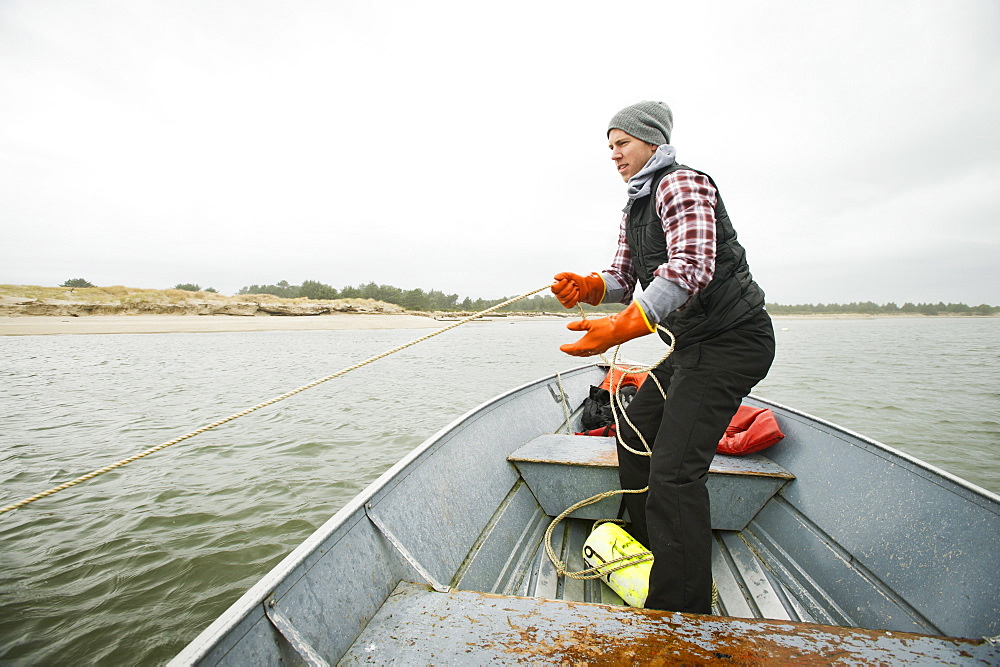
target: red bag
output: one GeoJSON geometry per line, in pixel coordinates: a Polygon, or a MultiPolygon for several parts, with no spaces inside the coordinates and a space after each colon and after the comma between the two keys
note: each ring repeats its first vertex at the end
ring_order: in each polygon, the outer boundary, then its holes
{"type": "Polygon", "coordinates": [[[775,444],[784,437],[770,409],[754,408],[743,404],[733,418],[717,448],[718,453],[729,455],[743,455],[757,452],[775,444]]]}

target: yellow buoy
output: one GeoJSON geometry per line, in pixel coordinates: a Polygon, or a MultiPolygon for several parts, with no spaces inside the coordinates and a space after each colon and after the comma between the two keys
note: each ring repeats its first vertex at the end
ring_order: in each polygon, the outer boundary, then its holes
{"type": "Polygon", "coordinates": [[[592,531],[583,548],[583,557],[588,566],[602,574],[602,579],[630,606],[642,608],[648,594],[649,580],[652,563],[652,557],[646,548],[615,523],[603,523],[592,531]],[[611,563],[624,557],[629,559],[611,563]]]}

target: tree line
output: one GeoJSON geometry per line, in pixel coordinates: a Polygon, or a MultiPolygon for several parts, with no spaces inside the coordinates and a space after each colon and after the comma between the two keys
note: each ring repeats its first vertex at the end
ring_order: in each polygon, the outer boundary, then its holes
{"type": "MultiPolygon", "coordinates": [[[[310,280],[294,286],[283,280],[273,285],[250,285],[240,289],[237,294],[269,294],[288,298],[305,297],[311,299],[367,298],[397,305],[407,310],[422,311],[454,311],[477,312],[501,303],[511,297],[490,300],[465,298],[460,300],[458,294],[447,294],[437,290],[407,289],[372,282],[355,287],[351,285],[338,289],[320,282],[310,280]]],[[[1000,315],[1000,307],[983,304],[975,306],[958,303],[905,303],[901,306],[891,302],[881,305],[870,301],[846,303],[784,305],[773,303],[767,303],[767,310],[774,315],[811,314],[930,315],[1000,315]]],[[[503,311],[531,312],[566,312],[554,295],[543,293],[520,301],[504,308],[503,311]]],[[[586,307],[600,312],[616,312],[622,308],[617,304],[606,304],[595,307],[586,307]]]]}
{"type": "MultiPolygon", "coordinates": [[[[447,294],[437,290],[407,289],[372,282],[355,287],[351,285],[338,289],[318,281],[307,280],[300,285],[291,285],[286,280],[270,285],[251,285],[241,288],[236,294],[267,294],[287,298],[303,297],[315,300],[358,298],[371,299],[397,305],[407,310],[431,312],[478,312],[506,301],[509,297],[490,300],[465,298],[459,301],[459,294],[447,294]]],[[[769,313],[776,315],[847,314],[880,315],[945,315],[1000,316],[1000,307],[983,304],[972,306],[961,303],[915,303],[907,302],[900,306],[893,302],[882,304],[866,301],[843,304],[829,303],[787,305],[767,303],[769,313]]],[[[555,296],[545,293],[522,300],[501,310],[510,312],[566,312],[555,296]]],[[[62,287],[93,287],[93,283],[81,278],[64,281],[62,287]]],[[[211,286],[202,290],[199,285],[191,283],[179,283],[173,289],[216,292],[211,286]]],[[[617,304],[605,304],[597,307],[585,306],[589,310],[600,312],[616,312],[622,308],[617,304]]]]}
{"type": "MultiPolygon", "coordinates": [[[[460,300],[459,294],[447,294],[438,290],[406,289],[372,282],[355,287],[351,285],[338,289],[317,281],[308,280],[299,285],[291,285],[285,280],[269,286],[255,284],[243,287],[236,293],[241,295],[254,294],[269,294],[285,298],[334,299],[360,298],[371,299],[397,305],[407,310],[431,312],[479,312],[503,302],[512,297],[504,297],[492,300],[464,298],[460,300]]],[[[562,312],[566,310],[552,294],[539,294],[519,301],[500,310],[511,312],[562,312]]],[[[616,304],[606,304],[592,309],[601,312],[616,312],[622,308],[616,304]]]]}
{"type": "Polygon", "coordinates": [[[893,302],[882,305],[869,301],[844,304],[816,304],[784,305],[769,303],[765,306],[772,315],[819,314],[857,314],[880,315],[969,315],[992,316],[1000,315],[1000,307],[983,304],[976,306],[970,306],[963,303],[913,303],[907,302],[900,306],[893,302]]]}

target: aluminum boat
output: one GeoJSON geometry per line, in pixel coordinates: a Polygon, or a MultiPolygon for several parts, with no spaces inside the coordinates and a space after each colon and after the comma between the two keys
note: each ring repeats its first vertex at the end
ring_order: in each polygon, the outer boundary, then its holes
{"type": "MultiPolygon", "coordinates": [[[[424,442],[352,500],[275,567],[176,656],[171,665],[264,664],[496,664],[697,662],[758,662],[1000,664],[1000,497],[919,460],[813,416],[752,396],[744,404],[772,409],[785,436],[777,445],[747,457],[716,456],[709,477],[714,539],[713,575],[718,595],[711,616],[630,608],[600,579],[584,580],[558,576],[543,544],[546,529],[556,516],[576,502],[619,485],[614,439],[578,435],[582,402],[605,377],[608,368],[595,364],[547,377],[508,392],[471,411],[424,442]]],[[[582,546],[597,520],[616,518],[619,500],[610,498],[571,513],[552,533],[552,546],[572,571],[583,569],[582,546]]]]}

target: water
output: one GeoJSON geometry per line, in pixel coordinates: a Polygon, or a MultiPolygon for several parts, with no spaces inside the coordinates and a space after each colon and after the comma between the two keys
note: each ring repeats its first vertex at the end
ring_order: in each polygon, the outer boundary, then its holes
{"type": "MultiPolygon", "coordinates": [[[[439,429],[496,393],[579,363],[557,351],[557,345],[572,338],[558,321],[472,323],[20,510],[0,516],[0,659],[4,664],[95,663],[159,664],[169,659],[271,567],[390,465],[439,429]]],[[[0,337],[0,505],[12,502],[182,434],[424,334],[415,330],[17,337],[0,337]]],[[[1000,491],[1000,319],[777,319],[778,354],[771,374],[754,393],[827,419],[909,453],[994,492],[1000,491]]],[[[653,361],[664,349],[652,336],[626,346],[628,358],[653,361]]]]}

